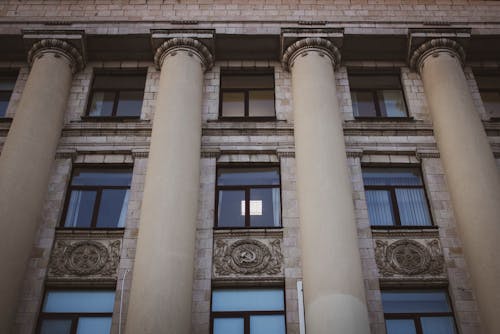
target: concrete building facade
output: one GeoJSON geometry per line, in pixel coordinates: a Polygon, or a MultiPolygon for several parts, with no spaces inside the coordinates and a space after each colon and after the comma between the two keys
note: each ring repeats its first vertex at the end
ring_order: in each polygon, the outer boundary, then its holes
{"type": "Polygon", "coordinates": [[[500,242],[500,74],[500,3],[493,1],[308,1],[69,0],[7,0],[0,3],[0,265],[0,332],[21,334],[44,333],[226,333],[313,334],[326,333],[500,333],[500,242]]]}

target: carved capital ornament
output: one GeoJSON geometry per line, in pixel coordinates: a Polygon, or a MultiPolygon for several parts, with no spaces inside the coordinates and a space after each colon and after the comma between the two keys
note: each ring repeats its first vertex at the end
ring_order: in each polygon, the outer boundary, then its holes
{"type": "Polygon", "coordinates": [[[198,57],[201,63],[203,70],[206,71],[210,69],[213,65],[214,60],[212,55],[208,48],[202,43],[195,39],[183,37],[181,38],[173,38],[166,41],[161,44],[156,50],[154,57],[154,62],[157,68],[160,69],[166,57],[175,55],[179,51],[186,51],[189,55],[198,57]]]}
{"type": "Polygon", "coordinates": [[[290,71],[293,66],[294,62],[296,58],[302,55],[306,55],[308,52],[313,51],[317,52],[322,56],[329,57],[334,67],[337,67],[340,63],[341,59],[341,55],[339,50],[333,43],[326,39],[317,37],[310,37],[308,38],[300,39],[291,45],[284,51],[282,59],[282,65],[286,70],[290,71]]]}
{"type": "Polygon", "coordinates": [[[32,66],[35,59],[41,57],[45,54],[50,53],[60,56],[64,57],[69,60],[73,74],[83,69],[85,65],[84,59],[81,53],[73,46],[69,43],[65,41],[58,39],[51,38],[49,39],[43,39],[33,44],[31,48],[28,52],[28,63],[32,66]]]}
{"type": "Polygon", "coordinates": [[[426,59],[430,56],[438,56],[440,52],[445,52],[458,59],[463,66],[465,62],[465,52],[462,46],[457,42],[451,39],[445,38],[435,38],[437,39],[432,39],[422,44],[416,49],[412,52],[410,59],[410,67],[419,71],[420,71],[426,59]]]}

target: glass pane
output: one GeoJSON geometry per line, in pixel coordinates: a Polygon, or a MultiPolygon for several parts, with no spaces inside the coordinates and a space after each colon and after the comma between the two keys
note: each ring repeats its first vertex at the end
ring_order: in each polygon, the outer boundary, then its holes
{"type": "Polygon", "coordinates": [[[119,97],[117,111],[116,116],[140,116],[143,100],[144,95],[143,91],[123,91],[119,93],[119,97]]]}
{"type": "Polygon", "coordinates": [[[92,97],[91,105],[89,111],[89,116],[112,116],[113,106],[114,105],[115,93],[113,92],[93,92],[92,97]]]}
{"type": "Polygon", "coordinates": [[[254,117],[275,117],[274,104],[274,91],[270,90],[271,91],[249,91],[249,116],[254,117]]]}
{"type": "Polygon", "coordinates": [[[431,221],[424,190],[420,188],[416,189],[397,189],[395,190],[400,217],[402,225],[411,226],[418,226],[431,225],[431,221]]]}
{"type": "Polygon", "coordinates": [[[283,315],[270,315],[266,316],[250,316],[250,334],[285,334],[285,319],[283,315]]]}
{"type": "Polygon", "coordinates": [[[250,225],[253,227],[280,227],[280,211],[281,207],[280,202],[280,192],[278,188],[274,188],[268,189],[250,189],[250,225]]]}
{"type": "Polygon", "coordinates": [[[387,319],[386,322],[386,326],[387,334],[416,334],[416,330],[415,325],[413,320],[409,319],[387,319]]]}
{"type": "Polygon", "coordinates": [[[272,73],[264,74],[249,74],[245,75],[231,74],[225,73],[223,72],[221,76],[221,88],[224,89],[228,88],[237,89],[248,89],[263,88],[267,88],[274,89],[274,77],[272,73]]]}
{"type": "Polygon", "coordinates": [[[13,75],[1,75],[0,78],[0,90],[5,91],[12,91],[14,88],[16,82],[17,76],[13,75]]]}
{"type": "Polygon", "coordinates": [[[68,319],[44,319],[41,324],[40,330],[40,334],[70,334],[71,332],[72,320],[68,319]]]}
{"type": "Polygon", "coordinates": [[[500,91],[498,92],[486,92],[482,91],[484,92],[480,92],[484,107],[486,111],[490,116],[491,117],[500,117],[500,91]]]}
{"type": "Polygon", "coordinates": [[[377,92],[380,105],[380,109],[383,116],[390,117],[406,117],[406,108],[402,91],[398,90],[385,90],[377,92]]]}
{"type": "Polygon", "coordinates": [[[90,227],[97,193],[94,191],[88,191],[72,190],[71,192],[70,199],[68,205],[64,227],[90,227]]]}
{"type": "Polygon", "coordinates": [[[61,290],[59,291],[51,291],[47,292],[43,309],[44,312],[69,313],[79,312],[80,313],[109,313],[113,311],[115,292],[113,291],[67,291],[61,290]]]}
{"type": "Polygon", "coordinates": [[[395,224],[395,220],[390,193],[389,191],[385,190],[369,190],[365,191],[370,224],[373,226],[393,225],[395,224]]]}
{"type": "Polygon", "coordinates": [[[429,291],[407,292],[394,291],[390,292],[383,292],[382,295],[383,308],[385,313],[418,313],[429,312],[451,312],[450,306],[449,306],[446,292],[442,291],[429,291]]]}
{"type": "Polygon", "coordinates": [[[365,186],[376,185],[382,185],[403,186],[407,185],[412,186],[417,186],[422,185],[422,183],[420,175],[420,171],[416,168],[363,168],[363,180],[365,186]]]}
{"type": "Polygon", "coordinates": [[[245,191],[239,190],[232,191],[228,190],[219,190],[218,209],[218,216],[217,227],[245,227],[245,214],[242,210],[242,202],[245,203],[245,191]]]}
{"type": "Polygon", "coordinates": [[[354,116],[359,117],[376,117],[376,110],[374,101],[374,97],[372,92],[359,92],[351,91],[351,96],[354,116]]]}
{"type": "Polygon", "coordinates": [[[117,89],[115,90],[124,89],[137,89],[143,91],[145,86],[146,74],[134,75],[125,75],[118,73],[114,74],[96,74],[94,79],[93,86],[94,89],[117,89]]]}
{"type": "Polygon", "coordinates": [[[221,311],[280,311],[284,310],[284,292],[280,289],[226,289],[222,290],[214,290],[212,294],[212,309],[214,312],[221,311]]]}
{"type": "Polygon", "coordinates": [[[424,334],[456,334],[453,317],[420,317],[423,333],[424,334]]]}
{"type": "Polygon", "coordinates": [[[222,92],[222,117],[245,117],[245,94],[242,92],[222,92]]]}
{"type": "Polygon", "coordinates": [[[77,334],[109,334],[111,330],[111,325],[112,321],[111,317],[81,317],[78,319],[77,334]]]}
{"type": "Polygon", "coordinates": [[[100,186],[130,186],[132,175],[131,171],[128,169],[74,169],[71,185],[100,186]]]}
{"type": "Polygon", "coordinates": [[[6,113],[10,98],[11,94],[11,92],[0,92],[0,117],[4,117],[6,113]]]}
{"type": "Polygon", "coordinates": [[[244,334],[244,318],[215,318],[213,325],[213,334],[244,334]]]}
{"type": "Polygon", "coordinates": [[[219,186],[238,185],[238,186],[245,185],[280,185],[280,179],[279,172],[278,168],[220,168],[218,171],[218,176],[217,183],[219,186]]]}
{"type": "Polygon", "coordinates": [[[128,190],[124,189],[106,189],[102,191],[97,221],[97,227],[103,228],[110,227],[112,228],[117,227],[123,227],[124,222],[126,214],[128,201],[128,190]]]}

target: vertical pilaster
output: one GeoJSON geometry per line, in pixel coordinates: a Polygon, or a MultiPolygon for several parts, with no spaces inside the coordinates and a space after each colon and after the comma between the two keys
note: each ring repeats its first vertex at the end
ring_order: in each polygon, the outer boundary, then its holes
{"type": "Polygon", "coordinates": [[[359,252],[351,185],[347,164],[341,116],[336,94],[334,67],[340,60],[340,55],[337,49],[330,41],[319,38],[305,38],[291,45],[285,52],[283,58],[284,65],[291,70],[292,80],[297,172],[297,183],[301,237],[306,328],[308,333],[369,333],[369,326],[359,252]]]}
{"type": "Polygon", "coordinates": [[[486,333],[500,333],[500,289],[498,285],[500,278],[500,262],[498,258],[500,247],[498,240],[500,233],[500,178],[488,139],[478,113],[475,109],[462,67],[464,51],[458,43],[449,39],[441,38],[431,40],[421,45],[414,53],[411,60],[412,65],[418,69],[422,77],[432,119],[436,139],[441,156],[456,218],[464,248],[464,252],[471,275],[473,286],[478,302],[482,324],[486,333]]]}
{"type": "Polygon", "coordinates": [[[50,172],[64,120],[64,115],[71,86],[73,72],[83,66],[83,61],[79,52],[72,46],[62,40],[52,39],[44,39],[34,44],[29,53],[29,59],[31,70],[0,157],[0,234],[2,239],[0,243],[0,262],[2,266],[2,283],[0,287],[0,333],[9,333],[12,326],[24,273],[40,218],[41,211],[47,191],[50,172]]]}
{"type": "Polygon", "coordinates": [[[207,48],[194,39],[184,38],[174,38],[162,44],[156,52],[155,61],[161,72],[153,126],[141,213],[137,248],[126,328],[128,334],[140,333],[145,334],[167,333],[190,334],[194,259],[200,171],[201,121],[203,78],[203,71],[211,65],[211,56],[207,48]]]}

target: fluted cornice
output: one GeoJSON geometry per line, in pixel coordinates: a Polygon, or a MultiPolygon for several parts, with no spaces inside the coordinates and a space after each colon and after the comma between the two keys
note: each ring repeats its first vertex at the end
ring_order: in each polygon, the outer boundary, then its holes
{"type": "Polygon", "coordinates": [[[73,72],[74,73],[84,68],[85,64],[84,59],[82,55],[77,49],[67,42],[63,41],[63,40],[51,38],[52,39],[43,39],[33,44],[31,48],[28,52],[28,64],[32,65],[36,57],[45,53],[56,53],[68,59],[73,72]]]}
{"type": "Polygon", "coordinates": [[[451,39],[445,38],[435,38],[437,39],[432,39],[420,45],[412,54],[410,58],[410,67],[419,71],[420,71],[424,61],[428,56],[435,54],[439,52],[447,52],[458,58],[462,65],[464,64],[465,60],[465,52],[462,46],[457,42],[451,39]]]}
{"type": "Polygon", "coordinates": [[[293,65],[295,59],[301,54],[305,52],[310,51],[316,50],[321,52],[330,58],[335,68],[340,63],[341,57],[340,51],[338,49],[333,43],[326,39],[317,37],[309,37],[297,41],[291,45],[284,51],[282,59],[282,63],[284,68],[289,71],[293,65]]]}
{"type": "Polygon", "coordinates": [[[184,50],[189,52],[197,56],[200,60],[205,71],[210,69],[213,65],[213,56],[205,45],[195,39],[182,37],[183,38],[173,38],[166,41],[161,44],[156,50],[154,57],[154,62],[158,69],[160,69],[166,56],[174,52],[184,50]]]}

